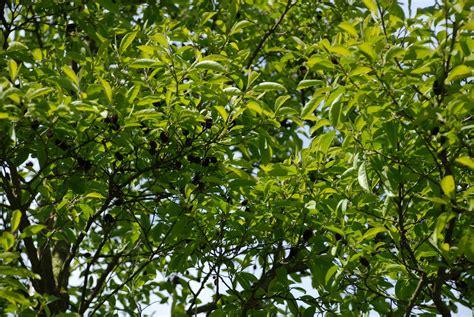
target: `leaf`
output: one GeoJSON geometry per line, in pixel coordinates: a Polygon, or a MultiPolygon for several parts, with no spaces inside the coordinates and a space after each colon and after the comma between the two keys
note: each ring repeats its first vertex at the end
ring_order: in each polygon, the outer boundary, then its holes
{"type": "Polygon", "coordinates": [[[226,71],[225,67],[218,63],[219,62],[209,60],[205,60],[200,62],[195,65],[195,68],[200,69],[210,70],[218,72],[226,72],[226,71]]]}
{"type": "Polygon", "coordinates": [[[368,43],[363,43],[358,46],[359,49],[363,54],[365,56],[371,61],[375,60],[377,56],[372,46],[368,43]]]}
{"type": "Polygon", "coordinates": [[[62,69],[68,78],[77,86],[79,86],[79,79],[75,73],[72,68],[66,65],[65,64],[62,68],[62,69]]]}
{"type": "Polygon", "coordinates": [[[325,134],[323,134],[319,140],[319,149],[323,154],[327,154],[329,148],[336,134],[336,132],[335,130],[331,130],[325,134]]]}
{"type": "Polygon", "coordinates": [[[104,199],[105,197],[101,194],[97,192],[91,192],[89,193],[84,197],[89,198],[93,198],[104,199]]]}
{"type": "Polygon", "coordinates": [[[11,59],[9,60],[8,61],[8,67],[10,78],[12,82],[15,82],[18,72],[18,66],[15,60],[11,59]]]}
{"type": "Polygon", "coordinates": [[[465,156],[464,157],[460,157],[456,159],[456,162],[470,168],[470,169],[474,169],[474,161],[471,157],[465,156]]]}
{"type": "Polygon", "coordinates": [[[29,305],[29,302],[24,296],[17,292],[11,291],[4,289],[0,289],[0,298],[6,299],[8,301],[14,305],[20,304],[25,306],[29,305]]]}
{"type": "Polygon", "coordinates": [[[152,35],[150,38],[162,46],[166,48],[169,47],[169,44],[167,36],[163,34],[159,33],[152,35]]]}
{"type": "Polygon", "coordinates": [[[370,240],[376,237],[377,234],[388,231],[385,227],[379,226],[380,227],[375,227],[368,230],[366,232],[360,239],[359,242],[366,240],[370,240]]]}
{"type": "Polygon", "coordinates": [[[322,85],[322,81],[320,80],[303,80],[301,81],[300,81],[297,87],[297,90],[301,90],[310,87],[322,85]]]}
{"type": "Polygon", "coordinates": [[[242,93],[242,92],[239,88],[235,87],[226,87],[228,88],[224,88],[223,91],[225,93],[228,95],[234,96],[237,95],[241,95],[242,93]]]}
{"type": "Polygon", "coordinates": [[[133,68],[148,68],[160,65],[161,62],[158,60],[149,59],[145,58],[141,58],[143,59],[137,59],[132,62],[129,66],[133,68]]]}
{"type": "Polygon", "coordinates": [[[89,219],[94,213],[93,209],[87,204],[78,204],[78,205],[83,212],[83,218],[85,219],[89,219]]]}
{"type": "Polygon", "coordinates": [[[339,24],[338,27],[343,30],[350,34],[351,36],[356,37],[358,36],[358,34],[356,30],[353,26],[353,25],[347,22],[343,22],[339,24]]]}
{"type": "Polygon", "coordinates": [[[251,22],[246,20],[241,20],[233,25],[230,31],[229,35],[232,35],[238,32],[239,32],[246,27],[255,24],[251,22]]]}
{"type": "Polygon", "coordinates": [[[16,210],[12,213],[11,222],[11,231],[14,232],[16,231],[19,225],[21,220],[22,214],[20,210],[16,210]]]}
{"type": "Polygon", "coordinates": [[[122,39],[120,43],[119,50],[119,51],[122,55],[131,44],[134,40],[138,32],[136,31],[128,33],[122,38],[122,39]]]}
{"type": "Polygon", "coordinates": [[[278,91],[282,91],[286,92],[287,90],[284,86],[278,83],[272,82],[262,82],[254,87],[253,90],[259,92],[273,91],[277,90],[278,91]]]}
{"type": "Polygon", "coordinates": [[[440,184],[442,189],[446,196],[453,198],[455,194],[455,184],[454,177],[451,175],[447,175],[442,179],[440,184]]]}
{"type": "Polygon", "coordinates": [[[227,121],[229,115],[223,106],[214,106],[214,107],[218,112],[221,116],[223,118],[224,122],[228,122],[227,121]]]}
{"type": "Polygon", "coordinates": [[[472,69],[465,65],[459,65],[450,71],[446,79],[446,81],[449,81],[462,79],[468,77],[472,75],[472,69]]]}
{"type": "Polygon", "coordinates": [[[371,192],[370,187],[368,181],[366,170],[366,163],[364,162],[359,166],[358,175],[358,181],[360,185],[365,191],[370,192],[371,192]]]}
{"type": "Polygon", "coordinates": [[[108,103],[112,103],[112,90],[110,84],[105,80],[101,78],[100,79],[101,83],[108,101],[110,102],[108,103]]]}
{"type": "Polygon", "coordinates": [[[31,225],[25,228],[21,234],[20,237],[21,239],[25,238],[30,237],[37,234],[47,227],[45,225],[39,224],[34,224],[36,225],[31,225]]]}
{"type": "Polygon", "coordinates": [[[371,13],[375,15],[377,12],[377,5],[375,0],[363,0],[364,5],[368,8],[371,13]]]}

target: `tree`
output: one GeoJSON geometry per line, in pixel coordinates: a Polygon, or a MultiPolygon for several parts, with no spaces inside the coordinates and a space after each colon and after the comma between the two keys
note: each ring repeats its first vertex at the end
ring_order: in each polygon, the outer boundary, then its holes
{"type": "Polygon", "coordinates": [[[161,1],[151,4],[145,1],[3,1],[0,88],[1,167],[0,312],[48,316],[137,314],[156,297],[172,306],[173,315],[236,315],[355,316],[372,311],[384,316],[436,315],[451,316],[459,304],[472,308],[474,289],[473,171],[472,4],[464,0],[436,1],[433,6],[417,10],[415,17],[407,17],[396,0],[310,1],[303,0],[161,1]],[[310,278],[314,293],[300,286],[304,277],[310,278]],[[214,293],[210,299],[202,296],[204,289],[214,293]]]}

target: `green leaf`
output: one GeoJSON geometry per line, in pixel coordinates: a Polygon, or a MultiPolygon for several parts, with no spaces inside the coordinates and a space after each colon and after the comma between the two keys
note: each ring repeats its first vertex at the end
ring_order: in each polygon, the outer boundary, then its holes
{"type": "Polygon", "coordinates": [[[21,220],[22,214],[20,210],[16,210],[12,213],[11,222],[11,231],[14,232],[16,231],[19,225],[21,220]]]}
{"type": "Polygon", "coordinates": [[[364,162],[359,166],[358,175],[358,181],[361,187],[367,192],[371,192],[371,190],[368,181],[366,169],[366,163],[364,162]]]}
{"type": "Polygon", "coordinates": [[[18,72],[18,68],[19,69],[17,64],[14,59],[9,59],[7,63],[8,63],[8,67],[10,78],[12,82],[15,82],[18,72]]]}
{"type": "Polygon", "coordinates": [[[375,15],[377,14],[377,5],[376,0],[363,0],[364,5],[368,8],[371,13],[375,15]]]}
{"type": "Polygon", "coordinates": [[[349,34],[354,37],[357,37],[358,35],[357,31],[356,30],[353,26],[353,25],[347,22],[343,22],[338,25],[339,28],[345,31],[349,34]]]}
{"type": "Polygon", "coordinates": [[[251,22],[246,20],[241,20],[233,25],[230,31],[229,35],[232,35],[239,32],[243,29],[249,26],[255,24],[251,22]]]}
{"type": "Polygon", "coordinates": [[[258,92],[275,91],[281,91],[285,92],[287,91],[285,87],[282,85],[278,83],[272,82],[262,82],[254,87],[253,90],[258,92]]]}
{"type": "Polygon", "coordinates": [[[109,83],[105,80],[101,78],[100,79],[101,83],[108,101],[110,103],[112,103],[113,96],[112,93],[112,89],[109,83]]]}
{"type": "Polygon", "coordinates": [[[123,54],[131,44],[134,40],[136,36],[139,33],[136,31],[128,33],[122,38],[122,39],[120,43],[119,50],[120,53],[123,54]]]}
{"type": "Polygon", "coordinates": [[[322,85],[322,81],[320,80],[304,80],[300,81],[297,87],[298,90],[300,90],[315,86],[319,86],[322,85]]]}
{"type": "Polygon", "coordinates": [[[464,157],[460,157],[456,159],[456,162],[465,166],[471,169],[474,169],[474,161],[471,157],[465,156],[464,157]]]}
{"type": "Polygon", "coordinates": [[[365,240],[370,240],[376,237],[377,234],[388,231],[385,227],[379,226],[380,227],[375,227],[368,230],[366,232],[360,239],[359,242],[361,242],[365,240]]]}
{"type": "Polygon", "coordinates": [[[442,179],[440,184],[442,189],[446,196],[453,198],[455,195],[455,184],[454,177],[451,175],[447,175],[442,179]]]}
{"type": "Polygon", "coordinates": [[[374,61],[377,57],[377,55],[374,50],[373,46],[368,43],[363,43],[358,46],[359,50],[363,53],[364,57],[365,55],[369,61],[374,61]]]}
{"type": "Polygon", "coordinates": [[[322,135],[319,140],[319,149],[323,154],[327,154],[327,153],[332,142],[336,134],[336,130],[332,130],[322,135]]]}
{"type": "Polygon", "coordinates": [[[72,68],[66,65],[65,64],[62,68],[62,69],[68,78],[77,86],[79,86],[79,79],[75,73],[72,68]]]}
{"type": "Polygon", "coordinates": [[[14,305],[20,304],[21,305],[29,305],[29,302],[24,296],[17,292],[11,291],[4,289],[0,289],[0,298],[2,298],[6,300],[14,305]]]}
{"type": "Polygon", "coordinates": [[[225,67],[218,63],[219,62],[209,60],[205,60],[200,62],[195,65],[195,68],[199,69],[210,70],[218,72],[226,72],[226,71],[225,67]]]}
{"type": "Polygon", "coordinates": [[[223,106],[214,106],[214,107],[218,112],[221,116],[223,118],[224,122],[227,122],[227,120],[229,116],[229,115],[223,106]]]}
{"type": "Polygon", "coordinates": [[[39,224],[34,224],[36,225],[31,225],[25,228],[21,234],[20,237],[22,239],[33,236],[37,234],[47,227],[45,225],[39,224]]]}
{"type": "Polygon", "coordinates": [[[156,60],[145,58],[141,58],[143,59],[137,59],[132,62],[129,66],[133,68],[148,68],[160,65],[162,63],[158,60],[156,60]]]}
{"type": "Polygon", "coordinates": [[[93,198],[104,199],[105,197],[101,194],[97,192],[91,192],[89,193],[84,197],[89,198],[93,198]]]}
{"type": "Polygon", "coordinates": [[[471,68],[465,65],[458,65],[450,71],[446,79],[446,81],[458,80],[472,76],[472,72],[471,68]]]}

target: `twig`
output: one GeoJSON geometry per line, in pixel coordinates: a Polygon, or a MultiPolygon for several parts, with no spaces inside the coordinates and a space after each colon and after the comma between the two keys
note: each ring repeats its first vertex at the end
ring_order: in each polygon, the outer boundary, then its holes
{"type": "Polygon", "coordinates": [[[254,60],[257,56],[262,48],[265,42],[275,31],[285,16],[289,11],[291,8],[297,4],[297,1],[293,2],[292,0],[288,0],[288,2],[284,11],[280,17],[275,23],[264,35],[257,46],[247,63],[247,70],[251,66],[254,60]]]}

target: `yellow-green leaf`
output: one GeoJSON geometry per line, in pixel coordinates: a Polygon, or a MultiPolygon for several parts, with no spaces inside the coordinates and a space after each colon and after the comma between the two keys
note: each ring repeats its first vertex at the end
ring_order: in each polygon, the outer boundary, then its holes
{"type": "Polygon", "coordinates": [[[375,227],[370,229],[360,238],[360,242],[361,241],[372,239],[379,233],[384,232],[386,232],[388,230],[384,227],[375,227]]]}
{"type": "Polygon", "coordinates": [[[224,121],[225,123],[227,120],[229,115],[223,106],[214,106],[214,107],[218,112],[220,114],[224,121]]]}
{"type": "Polygon", "coordinates": [[[62,68],[62,69],[67,77],[77,85],[75,86],[79,86],[79,79],[75,73],[72,68],[66,65],[65,64],[62,68]]]}
{"type": "Polygon", "coordinates": [[[297,87],[297,90],[301,90],[306,88],[315,86],[323,84],[321,80],[303,80],[301,81],[300,81],[297,87]]]}
{"type": "Polygon", "coordinates": [[[200,62],[195,65],[195,68],[201,69],[210,70],[218,72],[224,72],[226,71],[225,67],[218,63],[219,62],[209,60],[205,60],[200,62]]]}
{"type": "Polygon", "coordinates": [[[16,231],[19,225],[21,220],[22,214],[20,210],[16,210],[12,213],[11,222],[11,231],[14,232],[16,231]]]}
{"type": "Polygon", "coordinates": [[[368,43],[363,43],[359,45],[359,49],[368,59],[372,61],[376,59],[377,56],[372,46],[368,43]]]}
{"type": "Polygon", "coordinates": [[[14,60],[10,59],[9,61],[8,59],[8,66],[10,78],[13,83],[16,79],[18,72],[18,66],[16,62],[14,60]]]}
{"type": "Polygon", "coordinates": [[[254,87],[253,90],[256,91],[268,91],[277,90],[286,92],[287,91],[285,87],[282,85],[278,83],[272,82],[262,82],[254,87]]]}
{"type": "Polygon", "coordinates": [[[471,169],[474,169],[474,160],[471,158],[467,156],[463,156],[465,157],[460,157],[456,159],[456,162],[468,167],[471,169]]]}
{"type": "Polygon", "coordinates": [[[136,30],[135,32],[131,32],[126,34],[122,39],[120,43],[119,52],[121,53],[125,52],[127,48],[128,48],[135,38],[138,32],[136,30]]]}
{"type": "Polygon", "coordinates": [[[351,24],[347,22],[343,22],[339,24],[338,27],[343,30],[349,34],[354,37],[357,37],[358,35],[357,31],[352,24],[351,24]]]}
{"type": "Polygon", "coordinates": [[[471,76],[472,72],[472,71],[468,66],[464,65],[459,65],[450,71],[446,79],[447,81],[456,80],[464,78],[471,76]]]}
{"type": "Polygon", "coordinates": [[[0,112],[0,119],[7,119],[9,118],[9,114],[4,112],[0,112]]]}
{"type": "Polygon", "coordinates": [[[102,79],[100,79],[102,85],[107,98],[110,103],[112,102],[112,90],[110,85],[106,80],[102,79]]]}
{"type": "Polygon", "coordinates": [[[47,227],[44,225],[38,224],[36,225],[31,225],[25,228],[26,229],[21,233],[20,238],[24,239],[22,238],[30,237],[38,233],[47,227]]]}
{"type": "Polygon", "coordinates": [[[377,5],[375,0],[363,0],[364,4],[369,10],[372,14],[376,14],[377,12],[377,5]]]}
{"type": "Polygon", "coordinates": [[[447,175],[442,179],[440,184],[441,184],[442,189],[446,196],[450,197],[450,198],[454,197],[455,191],[455,184],[454,177],[451,175],[447,175]]]}
{"type": "Polygon", "coordinates": [[[97,198],[101,199],[106,198],[103,195],[97,192],[92,192],[90,193],[89,193],[84,197],[89,198],[97,198]]]}
{"type": "Polygon", "coordinates": [[[370,192],[370,187],[368,181],[366,170],[366,164],[364,161],[360,166],[358,172],[358,181],[360,185],[365,191],[370,192]]]}

